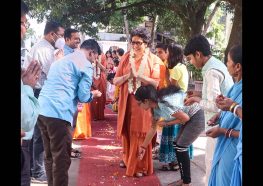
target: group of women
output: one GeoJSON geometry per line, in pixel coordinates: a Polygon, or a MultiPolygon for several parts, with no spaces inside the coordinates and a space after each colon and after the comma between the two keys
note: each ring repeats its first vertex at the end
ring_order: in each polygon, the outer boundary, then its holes
{"type": "MultiPolygon", "coordinates": [[[[126,175],[139,177],[153,173],[152,150],[152,145],[151,141],[156,131],[156,126],[166,127],[176,125],[180,126],[179,132],[173,141],[173,145],[179,166],[181,178],[174,183],[176,185],[191,185],[190,160],[188,148],[204,130],[204,114],[198,103],[186,106],[183,101],[186,95],[185,92],[188,89],[180,81],[184,67],[182,63],[183,55],[181,46],[175,45],[171,45],[171,50],[167,50],[168,54],[167,64],[163,64],[170,70],[160,70],[163,63],[160,59],[149,50],[148,45],[150,39],[150,35],[146,28],[140,27],[133,30],[130,37],[131,41],[131,49],[123,57],[118,67],[113,83],[120,87],[119,98],[119,105],[117,129],[117,135],[122,138],[123,156],[119,166],[126,168],[126,175]],[[158,77],[167,77],[167,85],[162,88],[158,87],[158,83],[165,80],[158,77]],[[174,71],[176,66],[177,72],[174,77],[170,71],[174,71]],[[167,76],[162,74],[167,72],[167,76]]],[[[242,46],[234,46],[229,52],[227,66],[229,72],[235,80],[235,84],[226,96],[219,95],[216,101],[217,107],[223,110],[208,124],[219,123],[219,127],[213,128],[205,133],[210,137],[218,137],[209,184],[210,185],[238,185],[241,181],[242,140],[242,136],[240,132],[242,123],[242,46]],[[231,175],[240,175],[235,177],[231,175]]]]}

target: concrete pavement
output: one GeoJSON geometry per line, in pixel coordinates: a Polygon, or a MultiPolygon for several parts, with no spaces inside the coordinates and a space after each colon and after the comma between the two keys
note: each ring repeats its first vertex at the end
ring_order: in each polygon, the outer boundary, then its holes
{"type": "MultiPolygon", "coordinates": [[[[203,134],[193,143],[194,149],[194,157],[192,161],[191,159],[191,171],[192,185],[195,186],[204,186],[205,184],[205,150],[206,138],[203,134]]],[[[166,186],[170,183],[180,179],[180,174],[179,170],[177,171],[161,171],[157,169],[161,166],[161,165],[158,160],[154,160],[154,165],[155,173],[159,179],[161,183],[162,186],[166,186]]]]}

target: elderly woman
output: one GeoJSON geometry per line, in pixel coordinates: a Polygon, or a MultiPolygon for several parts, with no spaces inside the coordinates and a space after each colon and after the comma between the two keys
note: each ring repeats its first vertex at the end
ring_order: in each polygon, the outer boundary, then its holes
{"type": "Polygon", "coordinates": [[[152,152],[152,147],[150,144],[147,148],[147,152],[142,161],[137,161],[137,150],[139,146],[144,140],[147,132],[151,128],[152,113],[141,108],[140,108],[135,99],[134,94],[140,86],[150,84],[157,88],[159,80],[160,66],[160,58],[150,52],[149,48],[147,47],[150,40],[150,34],[146,28],[140,27],[133,30],[130,36],[132,49],[124,55],[119,65],[115,76],[113,80],[114,84],[120,87],[118,110],[117,129],[117,133],[118,137],[122,137],[123,153],[123,160],[120,164],[120,167],[126,168],[126,176],[135,176],[140,177],[144,175],[148,175],[153,173],[152,152]]]}
{"type": "MultiPolygon", "coordinates": [[[[229,72],[234,79],[235,83],[229,91],[226,97],[219,95],[216,100],[217,107],[224,111],[215,115],[208,121],[209,126],[219,122],[219,127],[212,128],[206,132],[206,135],[210,137],[217,138],[217,142],[214,153],[211,172],[209,180],[209,186],[221,186],[230,185],[232,175],[234,166],[234,162],[235,156],[239,157],[240,154],[242,159],[242,146],[238,145],[241,139],[241,145],[242,143],[242,136],[238,140],[239,135],[242,125],[242,108],[241,110],[242,102],[242,46],[236,45],[231,48],[228,54],[227,67],[229,72]]],[[[242,164],[239,164],[240,168],[242,164]]],[[[241,176],[240,181],[241,183],[241,176]]]]}

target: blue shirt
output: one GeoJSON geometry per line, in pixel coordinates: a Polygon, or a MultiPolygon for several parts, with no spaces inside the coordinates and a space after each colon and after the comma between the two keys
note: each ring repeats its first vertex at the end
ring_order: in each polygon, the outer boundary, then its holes
{"type": "Polygon", "coordinates": [[[154,111],[154,118],[157,119],[162,118],[166,121],[170,121],[176,119],[172,116],[178,109],[183,107],[183,100],[185,96],[184,92],[180,91],[178,93],[172,94],[164,97],[162,100],[166,102],[166,103],[158,102],[158,108],[155,108],[154,111]],[[169,104],[170,106],[167,105],[167,102],[169,104]]]}
{"type": "Polygon", "coordinates": [[[69,54],[74,52],[74,49],[70,48],[69,46],[65,44],[64,47],[64,56],[68,55],[69,54]]]}
{"type": "Polygon", "coordinates": [[[33,89],[28,85],[24,85],[21,79],[21,129],[25,132],[26,136],[22,138],[26,140],[32,139],[33,131],[34,131],[34,127],[36,123],[39,112],[39,105],[38,101],[34,96],[33,89]]]}
{"type": "Polygon", "coordinates": [[[40,114],[47,117],[51,117],[61,119],[73,123],[73,115],[77,109],[77,103],[80,102],[84,103],[92,101],[92,95],[91,90],[92,80],[93,68],[91,64],[87,59],[83,51],[79,50],[73,53],[69,54],[52,64],[46,80],[38,98],[40,106],[40,114]]]}

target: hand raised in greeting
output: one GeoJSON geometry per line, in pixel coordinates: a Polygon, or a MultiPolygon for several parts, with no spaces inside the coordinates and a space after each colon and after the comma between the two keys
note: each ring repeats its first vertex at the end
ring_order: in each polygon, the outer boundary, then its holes
{"type": "Polygon", "coordinates": [[[41,71],[41,65],[35,60],[33,60],[29,65],[27,69],[22,69],[21,73],[21,77],[24,85],[28,85],[32,87],[33,88],[34,88],[39,79],[42,69],[41,71]]]}

